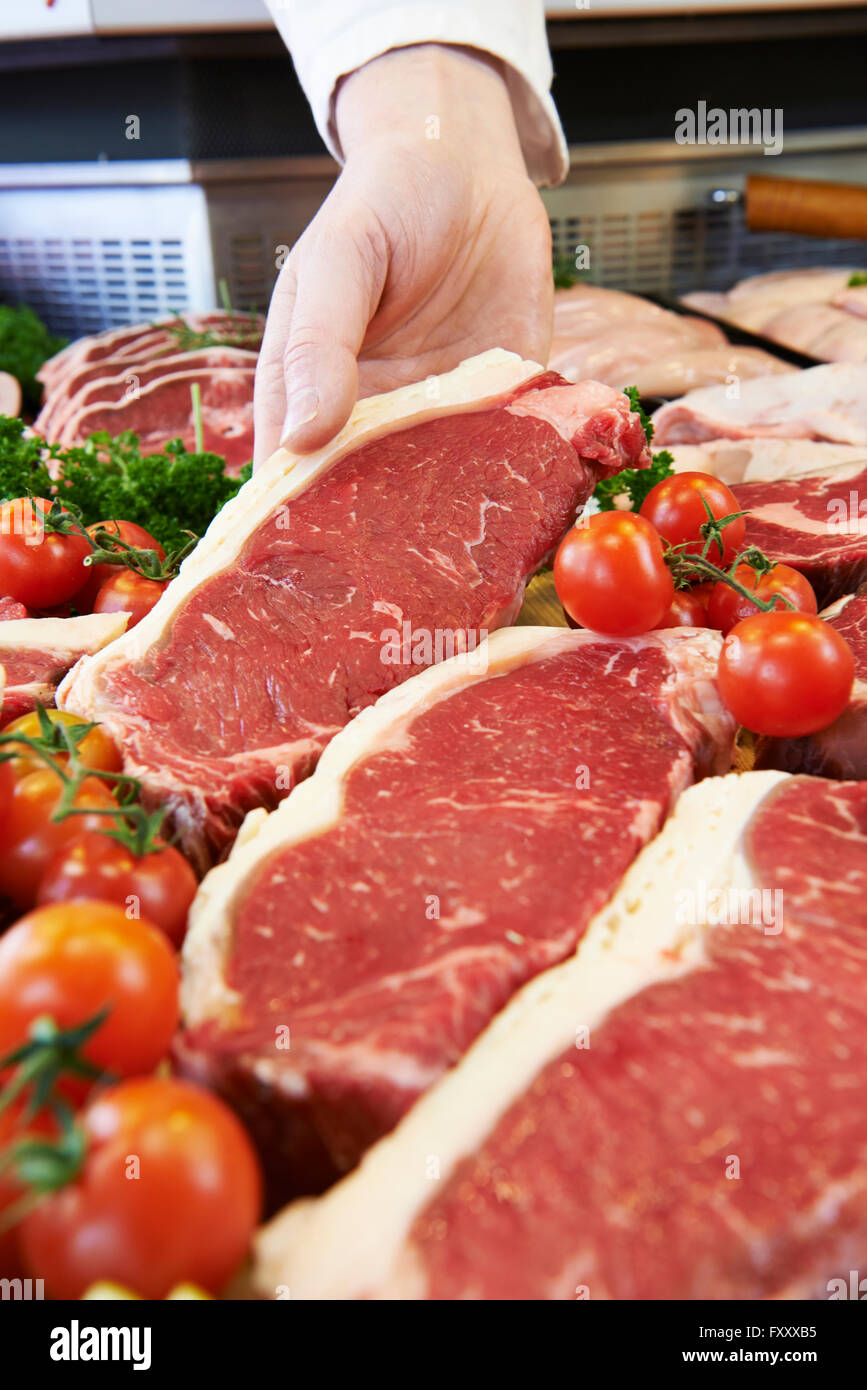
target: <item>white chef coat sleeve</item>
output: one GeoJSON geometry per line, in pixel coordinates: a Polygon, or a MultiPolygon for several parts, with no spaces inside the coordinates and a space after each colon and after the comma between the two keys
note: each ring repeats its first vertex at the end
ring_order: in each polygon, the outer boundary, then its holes
{"type": "Polygon", "coordinates": [[[526,164],[531,177],[541,186],[561,182],[568,171],[568,153],[561,125],[550,92],[552,73],[542,0],[444,0],[440,3],[418,3],[414,0],[266,0],[281,36],[288,47],[320,133],[331,153],[340,161],[342,154],[334,118],[334,98],[339,79],[386,51],[426,41],[473,47],[501,59],[505,66],[505,74],[526,164]]]}

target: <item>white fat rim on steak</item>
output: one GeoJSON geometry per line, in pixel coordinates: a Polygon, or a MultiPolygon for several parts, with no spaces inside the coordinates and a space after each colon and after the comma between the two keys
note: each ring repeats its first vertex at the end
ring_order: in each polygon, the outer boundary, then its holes
{"type": "Polygon", "coordinates": [[[545,1065],[573,1045],[579,1025],[598,1030],[611,1010],[651,984],[686,974],[703,962],[705,927],[696,923],[678,923],[679,894],[704,883],[708,889],[749,886],[752,879],[739,847],[742,832],[762,800],[788,776],[778,772],[756,772],[708,778],[684,792],[661,834],[643,850],[625,876],[615,897],[592,921],[574,956],[526,984],[487,1028],[459,1063],[421,1098],[392,1133],[370,1149],[357,1169],[322,1196],[293,1203],[263,1228],[256,1241],[252,1279],[259,1295],[311,1299],[425,1297],[424,1275],[407,1241],[414,1221],[437,1193],[426,1173],[426,1160],[436,1154],[443,1185],[462,1158],[474,1152],[545,1065]]]}
{"type": "Polygon", "coordinates": [[[853,593],[849,593],[841,597],[820,612],[819,616],[825,620],[829,621],[839,616],[846,607],[857,596],[853,593]]]}
{"type": "Polygon", "coordinates": [[[348,453],[381,436],[439,416],[481,410],[545,371],[542,366],[498,347],[463,362],[451,372],[358,401],[343,429],[324,448],[303,456],[280,448],[216,515],[205,534],[153,609],[120,641],[65,679],[58,689],[58,706],[100,718],[99,678],[109,665],[140,660],[163,637],[173,618],[199,586],[230,566],[241,552],[255,528],[348,453]]]}
{"type": "Polygon", "coordinates": [[[667,447],[673,458],[673,468],[676,473],[696,471],[712,474],[731,486],[753,482],[822,477],[843,481],[856,476],[867,467],[867,447],[777,437],[759,436],[731,439],[709,440],[699,444],[672,444],[667,447]]]}
{"type": "Polygon", "coordinates": [[[59,655],[82,655],[97,652],[122,635],[126,628],[129,615],[125,613],[92,614],[61,618],[51,617],[43,618],[12,619],[0,621],[0,651],[43,651],[59,655]]]}
{"type": "Polygon", "coordinates": [[[181,1005],[188,1027],[232,1011],[239,1001],[224,979],[224,966],[230,950],[233,912],[251,876],[272,853],[322,833],[337,824],[343,811],[345,782],[354,767],[386,746],[399,747],[402,727],[437,702],[474,683],[494,677],[521,664],[584,645],[611,644],[619,649],[631,647],[638,652],[652,644],[671,652],[688,642],[691,651],[707,661],[709,674],[718,655],[722,638],[709,630],[677,629],[663,630],[628,640],[604,637],[585,630],[528,626],[499,629],[473,652],[459,654],[425,670],[385,694],[342,729],[328,744],[312,776],[297,786],[272,814],[258,809],[248,814],[228,859],[205,875],[193,903],[182,953],[181,1005]]]}

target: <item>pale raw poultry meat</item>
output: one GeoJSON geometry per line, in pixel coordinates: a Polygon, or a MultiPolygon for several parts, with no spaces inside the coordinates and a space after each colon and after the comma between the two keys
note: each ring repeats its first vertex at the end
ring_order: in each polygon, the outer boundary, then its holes
{"type": "Polygon", "coordinates": [[[717,386],[694,391],[661,407],[654,415],[654,445],[697,444],[714,439],[742,439],[764,437],[823,441],[860,446],[867,445],[867,364],[833,363],[786,375],[759,378],[743,383],[735,399],[727,387],[717,386]]]}
{"type": "Polygon", "coordinates": [[[726,293],[697,292],[683,296],[682,302],[687,306],[710,314],[824,361],[867,362],[867,293],[864,286],[850,286],[852,268],[811,268],[776,272],[752,277],[738,283],[726,293]]]}
{"type": "Polygon", "coordinates": [[[790,366],[759,349],[734,347],[727,342],[721,330],[706,321],[674,313],[637,296],[583,284],[555,294],[554,331],[549,366],[571,380],[594,379],[619,388],[634,384],[644,396],[676,396],[696,387],[792,370],[790,366]]]}

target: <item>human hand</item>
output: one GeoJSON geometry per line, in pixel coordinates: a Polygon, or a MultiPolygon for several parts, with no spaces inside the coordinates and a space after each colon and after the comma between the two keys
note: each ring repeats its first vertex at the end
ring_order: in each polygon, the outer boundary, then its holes
{"type": "Polygon", "coordinates": [[[505,84],[494,61],[462,50],[426,45],[385,54],[349,77],[338,92],[336,117],[346,164],[330,196],[292,250],[275,287],[256,377],[255,404],[256,464],[265,461],[282,441],[302,452],[322,446],[343,426],[356,400],[452,368],[465,358],[496,345],[544,363],[550,342],[552,295],[550,230],[542,201],[526,174],[505,84]]]}

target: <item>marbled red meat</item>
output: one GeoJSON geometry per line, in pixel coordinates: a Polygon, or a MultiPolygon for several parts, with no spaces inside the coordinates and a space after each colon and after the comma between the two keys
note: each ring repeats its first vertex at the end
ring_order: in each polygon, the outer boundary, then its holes
{"type": "MultiPolygon", "coordinates": [[[[567,956],[643,844],[656,833],[678,795],[699,771],[728,767],[734,726],[719,704],[713,681],[720,640],[716,634],[665,633],[622,643],[583,632],[539,629],[532,659],[453,688],[441,698],[426,693],[374,740],[373,752],[354,762],[341,786],[338,821],[268,855],[246,878],[219,936],[229,939],[222,983],[233,994],[233,1006],[195,1025],[182,1044],[187,1063],[234,1099],[263,1141],[284,1188],[315,1188],[353,1164],[462,1053],[523,982],[567,956]],[[274,1048],[280,1027],[290,1029],[290,1050],[274,1048]]],[[[491,639],[491,661],[498,647],[504,632],[491,639]]]]}
{"type": "Polygon", "coordinates": [[[805,574],[815,588],[820,606],[855,590],[867,577],[867,462],[842,465],[831,474],[810,473],[788,478],[736,484],[733,490],[740,506],[748,511],[745,544],[759,546],[772,560],[792,566],[805,574]]]}
{"type": "Polygon", "coordinates": [[[477,1152],[465,1159],[416,1220],[408,1244],[428,1298],[745,1299],[828,1296],[827,1281],[863,1261],[867,1247],[867,1116],[863,1104],[867,1056],[867,785],[795,779],[770,795],[747,826],[743,849],[755,882],[784,892],[785,927],[779,935],[764,934],[753,925],[717,926],[708,935],[706,962],[678,979],[649,987],[612,1011],[585,1051],[573,1048],[545,1067],[529,1090],[509,1109],[477,1152]]]}
{"type": "MultiPolygon", "coordinates": [[[[354,715],[419,668],[405,653],[388,660],[385,637],[392,630],[478,634],[509,622],[516,615],[526,582],[552,550],[601,475],[649,461],[640,423],[623,396],[593,382],[570,387],[547,375],[485,408],[442,414],[378,437],[337,457],[262,521],[245,521],[263,472],[232,503],[232,544],[243,546],[232,562],[217,559],[174,612],[172,587],[134,641],[150,644],[140,656],[100,664],[91,689],[88,669],[68,695],[72,706],[81,701],[91,716],[107,720],[151,798],[168,803],[188,849],[203,864],[227,848],[248,808],[274,805],[313,765],[328,740],[354,715]]],[[[293,463],[286,487],[303,466],[293,463]]],[[[198,550],[187,565],[195,572],[198,550]]]]}

